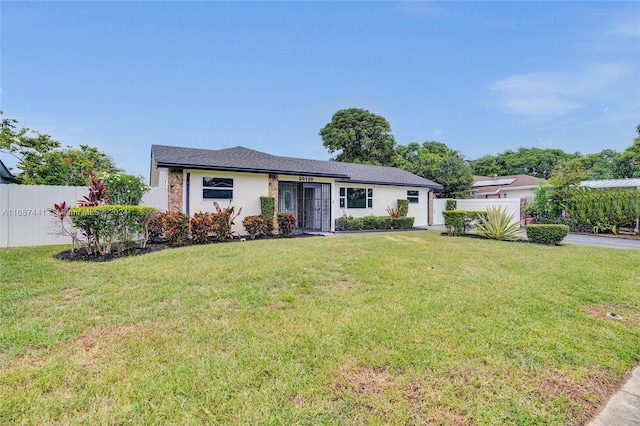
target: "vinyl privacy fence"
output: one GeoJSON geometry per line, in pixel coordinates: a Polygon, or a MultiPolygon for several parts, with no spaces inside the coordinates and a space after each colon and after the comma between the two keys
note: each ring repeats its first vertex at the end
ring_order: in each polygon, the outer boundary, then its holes
{"type": "MultiPolygon", "coordinates": [[[[88,192],[86,187],[51,186],[29,185],[0,185],[0,248],[63,244],[71,243],[67,238],[55,235],[56,226],[52,216],[48,211],[56,203],[65,201],[72,206],[88,192]]],[[[141,204],[157,208],[162,211],[167,211],[168,196],[166,188],[153,188],[143,198],[141,204]]]]}

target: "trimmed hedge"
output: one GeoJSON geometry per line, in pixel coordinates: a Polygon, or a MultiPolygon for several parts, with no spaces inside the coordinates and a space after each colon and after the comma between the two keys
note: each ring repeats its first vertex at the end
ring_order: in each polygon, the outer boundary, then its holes
{"type": "Polygon", "coordinates": [[[360,218],[352,218],[344,217],[336,219],[335,224],[336,231],[378,230],[405,229],[412,229],[415,219],[414,217],[403,217],[395,218],[388,216],[367,216],[360,218]]]}
{"type": "Polygon", "coordinates": [[[400,212],[399,215],[401,217],[407,217],[408,212],[409,208],[409,200],[407,199],[397,199],[397,206],[400,212]]]}
{"type": "Polygon", "coordinates": [[[449,235],[465,235],[471,226],[473,225],[482,217],[486,218],[488,212],[484,211],[456,210],[446,210],[442,212],[445,220],[445,226],[449,235]]]}
{"type": "Polygon", "coordinates": [[[525,226],[527,237],[530,241],[535,243],[553,245],[558,244],[569,234],[569,226],[565,225],[547,224],[534,224],[525,226]]]}
{"type": "Polygon", "coordinates": [[[263,219],[264,223],[265,232],[267,235],[271,235],[274,229],[275,209],[275,198],[267,196],[260,196],[261,210],[261,215],[263,219]]]}

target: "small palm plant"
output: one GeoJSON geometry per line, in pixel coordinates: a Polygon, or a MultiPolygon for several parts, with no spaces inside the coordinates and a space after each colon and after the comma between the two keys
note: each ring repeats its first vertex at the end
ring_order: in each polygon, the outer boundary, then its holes
{"type": "Polygon", "coordinates": [[[501,206],[492,206],[487,209],[486,218],[482,216],[479,217],[479,222],[476,228],[477,234],[486,238],[498,240],[515,241],[520,239],[520,223],[515,218],[514,214],[509,214],[507,210],[501,206]]]}

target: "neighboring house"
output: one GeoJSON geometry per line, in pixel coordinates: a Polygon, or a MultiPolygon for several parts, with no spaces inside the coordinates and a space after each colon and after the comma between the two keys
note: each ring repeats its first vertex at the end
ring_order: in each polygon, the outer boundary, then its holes
{"type": "Polygon", "coordinates": [[[236,230],[242,230],[241,221],[245,215],[261,215],[260,196],[270,196],[276,198],[276,211],[292,213],[297,219],[299,229],[306,231],[334,231],[336,218],[344,216],[362,217],[370,215],[381,216],[387,215],[386,207],[396,207],[397,199],[406,199],[410,200],[408,216],[415,217],[414,227],[423,227],[429,225],[432,207],[433,189],[442,189],[441,185],[397,168],[276,156],[241,147],[213,150],[153,145],[151,151],[151,169],[150,186],[155,187],[168,187],[169,211],[179,211],[192,215],[200,211],[214,211],[213,202],[217,201],[221,207],[227,207],[230,201],[236,208],[242,207],[242,216],[236,220],[236,230]]]}
{"type": "Polygon", "coordinates": [[[596,189],[601,188],[632,188],[634,187],[640,190],[640,178],[628,178],[626,179],[614,179],[598,180],[582,181],[580,185],[596,189]]]}
{"type": "Polygon", "coordinates": [[[21,184],[22,180],[14,176],[1,160],[0,161],[0,184],[12,184],[10,183],[21,184]]]}
{"type": "Polygon", "coordinates": [[[486,177],[484,176],[474,176],[474,184],[472,185],[471,196],[476,199],[497,198],[516,198],[530,202],[533,200],[535,190],[539,185],[547,183],[545,180],[527,175],[521,174],[519,175],[486,177]]]}

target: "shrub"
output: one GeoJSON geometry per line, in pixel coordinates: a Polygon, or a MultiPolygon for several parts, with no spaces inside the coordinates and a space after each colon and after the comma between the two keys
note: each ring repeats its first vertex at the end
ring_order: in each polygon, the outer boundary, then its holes
{"type": "Polygon", "coordinates": [[[145,183],[143,177],[119,173],[106,173],[102,175],[109,197],[108,204],[117,205],[139,205],[144,194],[151,189],[145,183]]]}
{"type": "Polygon", "coordinates": [[[284,237],[288,237],[295,228],[296,226],[296,220],[295,216],[291,213],[287,212],[279,212],[277,215],[277,219],[279,231],[284,237]]]}
{"type": "Polygon", "coordinates": [[[198,212],[192,217],[190,219],[191,236],[193,244],[204,244],[209,241],[209,237],[213,232],[213,222],[212,215],[207,212],[198,212]]]}
{"type": "Polygon", "coordinates": [[[189,216],[183,213],[173,211],[175,212],[166,212],[163,216],[162,222],[164,233],[168,243],[173,246],[177,246],[185,244],[189,238],[189,225],[190,220],[189,216]]]}
{"type": "Polygon", "coordinates": [[[394,208],[387,206],[387,208],[386,210],[390,217],[395,218],[400,217],[402,212],[401,211],[400,207],[396,208],[394,208]]]}
{"type": "Polygon", "coordinates": [[[58,204],[54,204],[54,208],[48,210],[54,217],[55,228],[50,233],[57,236],[65,236],[70,237],[72,241],[71,254],[74,254],[77,242],[79,242],[78,237],[78,230],[73,225],[70,220],[69,213],[71,206],[68,206],[65,201],[58,204]]]}
{"type": "Polygon", "coordinates": [[[451,210],[446,210],[441,213],[444,215],[446,229],[449,235],[465,235],[471,226],[475,225],[481,216],[486,216],[486,212],[484,211],[451,210]]]}
{"type": "Polygon", "coordinates": [[[537,224],[525,226],[527,236],[529,240],[535,243],[554,245],[559,243],[569,234],[569,227],[566,225],[544,224],[545,225],[537,224]]]}
{"type": "Polygon", "coordinates": [[[264,235],[265,231],[264,220],[259,214],[254,216],[247,216],[243,219],[242,224],[252,240],[259,236],[264,235]]]}
{"type": "Polygon", "coordinates": [[[399,210],[399,216],[397,217],[407,217],[408,212],[409,208],[409,200],[405,199],[398,199],[397,202],[397,207],[399,210]]]}
{"type": "Polygon", "coordinates": [[[235,223],[235,219],[242,213],[242,207],[239,208],[237,213],[235,213],[235,206],[232,206],[230,200],[229,206],[223,209],[219,206],[217,202],[213,202],[216,211],[213,215],[213,231],[219,240],[229,239],[233,238],[233,233],[232,228],[235,223]]]}
{"type": "Polygon", "coordinates": [[[501,206],[492,206],[487,209],[487,216],[479,216],[479,222],[476,227],[477,234],[486,238],[498,240],[514,241],[520,239],[519,235],[520,231],[520,223],[515,218],[515,214],[509,214],[507,210],[501,206]]]}
{"type": "Polygon", "coordinates": [[[336,231],[376,230],[395,229],[412,229],[415,219],[414,217],[406,217],[394,218],[386,216],[367,216],[362,218],[355,218],[343,217],[336,219],[335,224],[336,231]]]}
{"type": "Polygon", "coordinates": [[[161,240],[164,236],[164,217],[166,213],[162,212],[155,212],[151,217],[148,224],[148,237],[150,241],[157,242],[161,240]]]}
{"type": "Polygon", "coordinates": [[[149,222],[155,209],[151,207],[141,206],[115,206],[104,205],[100,206],[74,207],[69,212],[73,225],[82,231],[85,244],[88,254],[98,253],[105,255],[110,253],[114,242],[119,242],[119,251],[134,238],[139,238],[141,246],[145,246],[148,239],[148,228],[149,222]]]}
{"type": "Polygon", "coordinates": [[[457,200],[453,199],[447,199],[446,202],[446,210],[448,211],[457,209],[457,200]]]}
{"type": "Polygon", "coordinates": [[[261,207],[261,215],[264,221],[265,233],[268,235],[272,234],[274,230],[275,206],[275,197],[262,196],[260,197],[261,207]]]}
{"type": "Polygon", "coordinates": [[[640,214],[640,192],[634,188],[608,188],[596,189],[580,187],[568,190],[566,196],[565,207],[571,217],[577,218],[582,222],[591,225],[593,232],[611,231],[617,234],[617,229],[622,226],[632,224],[640,214]]]}

